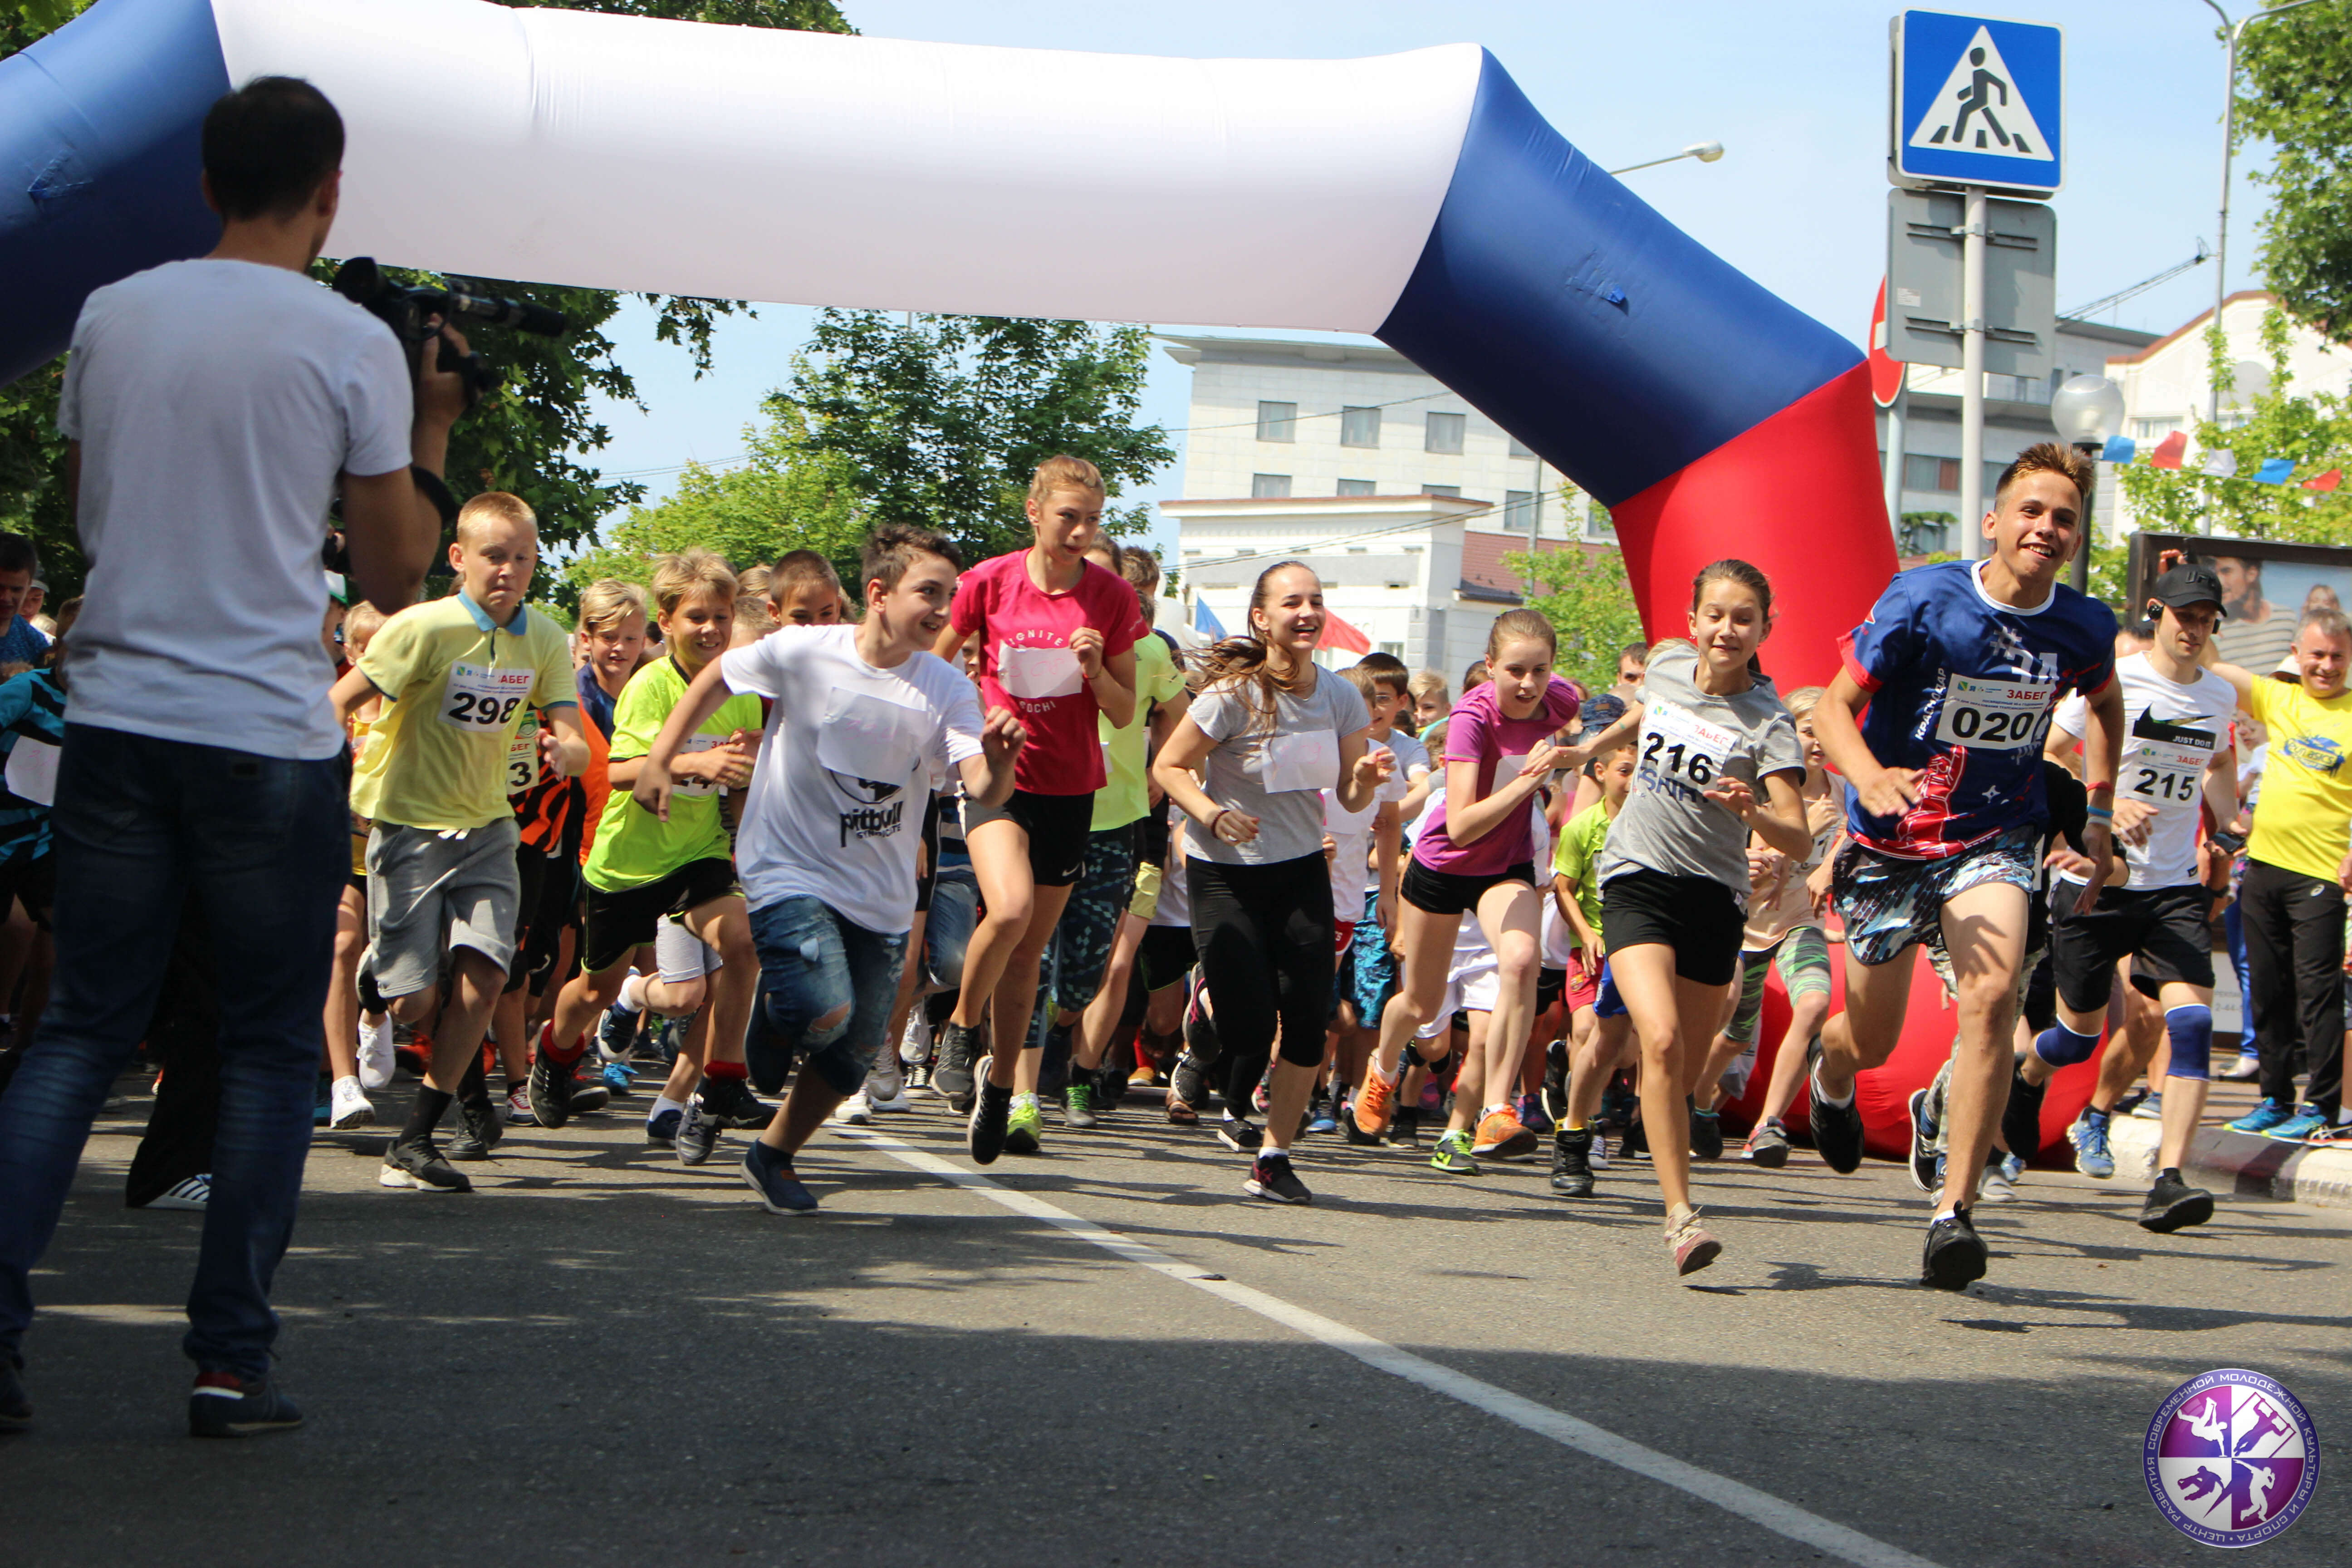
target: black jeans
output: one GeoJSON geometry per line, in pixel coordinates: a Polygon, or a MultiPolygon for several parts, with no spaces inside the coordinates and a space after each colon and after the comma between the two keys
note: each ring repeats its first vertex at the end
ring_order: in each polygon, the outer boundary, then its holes
{"type": "Polygon", "coordinates": [[[1192,928],[1227,1066],[1226,1100],[1235,1116],[1243,1115],[1275,1045],[1277,1021],[1282,1056],[1293,1064],[1312,1065],[1321,1062],[1336,963],[1329,866],[1319,853],[1266,865],[1230,865],[1188,857],[1186,864],[1192,928]]]}
{"type": "Polygon", "coordinates": [[[2310,1075],[2304,1100],[2334,1118],[2340,1110],[2344,1014],[2345,894],[2339,885],[2250,859],[2242,885],[2242,918],[2253,996],[2263,1095],[2291,1106],[2296,1102],[2294,1079],[2300,1056],[2310,1075]]]}

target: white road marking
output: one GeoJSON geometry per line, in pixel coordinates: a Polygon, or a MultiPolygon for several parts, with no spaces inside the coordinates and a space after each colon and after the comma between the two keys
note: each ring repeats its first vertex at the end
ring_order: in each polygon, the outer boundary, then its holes
{"type": "Polygon", "coordinates": [[[1864,1568],[1939,1568],[1936,1563],[1724,1476],[1696,1467],[1488,1383],[1446,1367],[1274,1296],[1215,1275],[898,1140],[866,1129],[835,1125],[828,1129],[1029,1218],[1055,1226],[1124,1259],[1193,1287],[1391,1373],[1595,1458],[1676,1489],[1781,1535],[1864,1568]]]}

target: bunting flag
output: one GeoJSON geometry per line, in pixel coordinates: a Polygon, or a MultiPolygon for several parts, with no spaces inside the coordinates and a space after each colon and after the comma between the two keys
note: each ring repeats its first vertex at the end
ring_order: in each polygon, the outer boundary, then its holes
{"type": "Polygon", "coordinates": [[[2149,459],[2153,467],[2160,468],[2176,469],[2181,467],[2188,443],[2187,434],[2177,430],[2168,435],[2153,450],[2149,459]]]}
{"type": "Polygon", "coordinates": [[[2237,470],[2237,457],[2235,451],[2228,448],[2217,448],[2206,454],[2201,471],[2206,476],[2228,479],[2235,477],[2237,470]]]}
{"type": "Polygon", "coordinates": [[[1222,639],[1226,636],[1225,629],[1203,599],[1196,598],[1193,623],[1195,629],[1215,639],[1222,639]]]}
{"type": "Polygon", "coordinates": [[[2252,476],[2253,482],[2273,485],[2283,485],[2292,474],[2295,462],[2294,458],[2274,458],[2263,460],[2255,473],[2252,476]]]}
{"type": "Polygon", "coordinates": [[[1318,644],[1319,647],[1335,649],[1363,655],[1371,651],[1371,642],[1366,635],[1335,613],[1327,609],[1318,644]]]}
{"type": "Polygon", "coordinates": [[[2108,437],[2100,457],[2101,461],[2117,464],[2128,464],[2133,461],[2137,446],[2132,438],[2119,436],[2108,437]]]}
{"type": "Polygon", "coordinates": [[[2342,479],[2342,469],[2332,468],[2325,473],[2304,481],[2303,489],[2325,492],[2336,490],[2342,479]]]}

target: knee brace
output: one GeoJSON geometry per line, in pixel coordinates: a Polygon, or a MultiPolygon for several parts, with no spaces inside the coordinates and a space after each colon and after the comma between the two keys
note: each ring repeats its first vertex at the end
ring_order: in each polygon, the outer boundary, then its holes
{"type": "Polygon", "coordinates": [[[2047,1064],[2056,1068],[2088,1061],[2097,1047],[2099,1037],[2077,1033],[2061,1021],[2042,1032],[2034,1042],[2034,1052],[2047,1064]]]}
{"type": "Polygon", "coordinates": [[[2210,1007],[2205,1005],[2192,1004],[2167,1009],[2166,1023],[2170,1049],[2167,1076],[2204,1081],[2209,1077],[2212,1024],[2210,1007]]]}

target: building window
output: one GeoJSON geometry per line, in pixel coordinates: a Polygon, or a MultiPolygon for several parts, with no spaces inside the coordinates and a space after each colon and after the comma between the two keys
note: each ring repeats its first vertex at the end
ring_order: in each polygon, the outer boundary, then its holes
{"type": "Polygon", "coordinates": [[[1429,496],[1459,497],[1462,491],[1458,485],[1426,484],[1422,485],[1422,494],[1429,496]]]}
{"type": "Polygon", "coordinates": [[[1345,547],[1345,552],[1349,554],[1369,553],[1369,546],[1355,545],[1345,547]]]}
{"type": "Polygon", "coordinates": [[[1937,493],[1957,493],[1959,488],[1960,465],[1958,459],[1912,454],[1906,454],[1904,459],[1903,488],[1909,490],[1937,493]]]}
{"type": "Polygon", "coordinates": [[[1259,499],[1271,499],[1288,498],[1291,494],[1291,475],[1255,473],[1252,479],[1252,497],[1259,499]]]}
{"type": "Polygon", "coordinates": [[[2158,443],[2169,435],[2182,428],[2182,421],[2177,417],[2160,417],[2157,418],[2138,418],[2134,421],[2133,435],[2136,442],[2158,443]]]}
{"type": "Polygon", "coordinates": [[[1405,645],[1401,642],[1382,642],[1378,645],[1379,652],[1402,659],[1405,645]]]}
{"type": "Polygon", "coordinates": [[[1342,406],[1340,421],[1340,443],[1343,447],[1377,447],[1380,440],[1381,409],[1375,406],[1342,406]]]}
{"type": "Polygon", "coordinates": [[[1523,531],[1538,522],[1534,492],[1507,489],[1505,493],[1504,525],[1507,531],[1523,531]]]}
{"type": "Polygon", "coordinates": [[[1530,458],[1536,456],[1535,452],[1514,436],[1508,437],[1507,456],[1514,458],[1530,458]]]}
{"type": "Polygon", "coordinates": [[[1585,510],[1582,534],[1590,542],[1613,543],[1617,542],[1617,534],[1608,510],[1596,504],[1588,503],[1585,510]]]}
{"type": "Polygon", "coordinates": [[[1337,480],[1337,495],[1343,497],[1372,497],[1376,492],[1375,481],[1368,479],[1343,479],[1337,480]]]}
{"type": "Polygon", "coordinates": [[[1256,439],[1260,441],[1290,443],[1294,441],[1297,405],[1292,402],[1260,401],[1257,405],[1256,439]]]}
{"type": "Polygon", "coordinates": [[[1426,415],[1424,450],[1429,453],[1457,455],[1462,454],[1466,416],[1461,414],[1432,412],[1426,415]]]}

